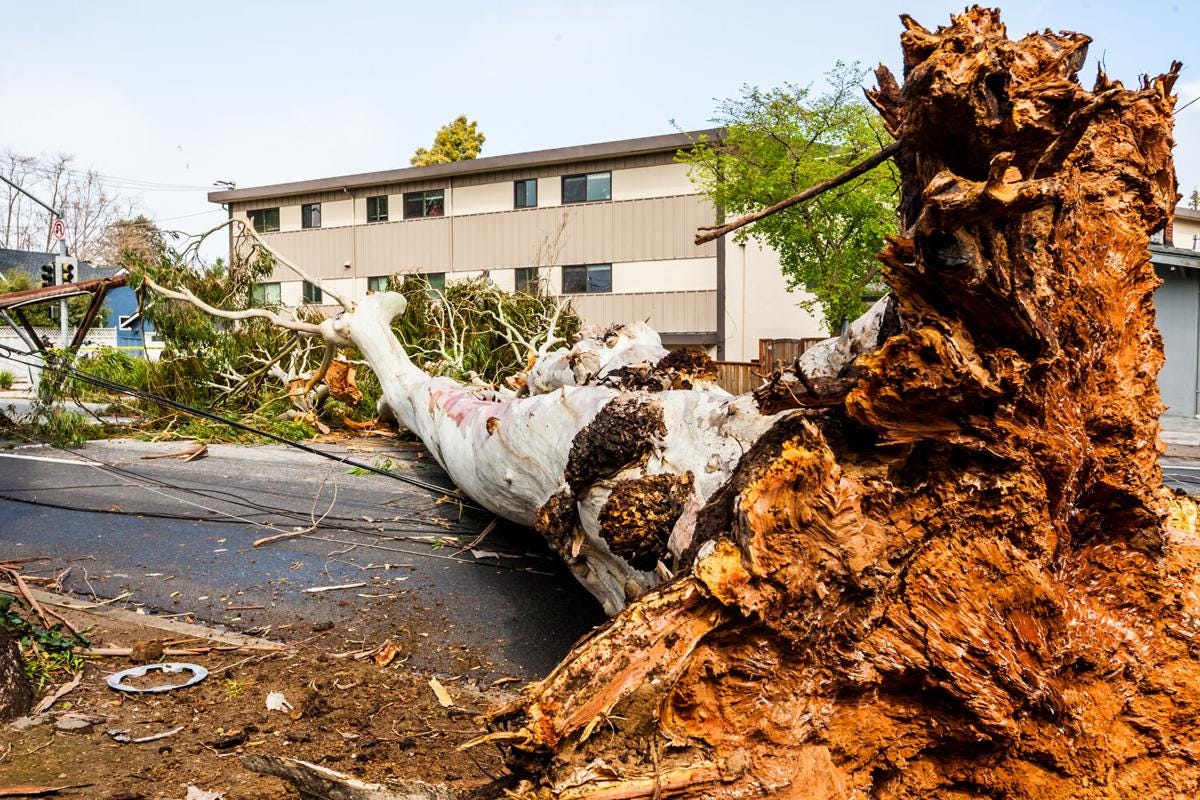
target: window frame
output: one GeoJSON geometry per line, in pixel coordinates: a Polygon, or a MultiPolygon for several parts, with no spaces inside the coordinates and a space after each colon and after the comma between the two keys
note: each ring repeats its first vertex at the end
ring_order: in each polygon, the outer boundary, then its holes
{"type": "Polygon", "coordinates": [[[529,178],[524,179],[514,180],[514,196],[513,205],[514,209],[538,208],[538,178],[529,178]],[[526,202],[521,204],[519,191],[523,185],[526,190],[526,202]],[[533,203],[528,203],[528,188],[532,184],[533,192],[533,203]]]}
{"type": "Polygon", "coordinates": [[[277,281],[264,281],[253,285],[251,289],[251,302],[259,304],[263,306],[278,305],[282,304],[282,297],[281,282],[277,281]],[[271,301],[269,293],[268,287],[274,287],[278,299],[271,301]],[[261,300],[258,298],[261,290],[261,300]]]}
{"type": "Polygon", "coordinates": [[[386,291],[389,285],[391,275],[376,275],[374,276],[368,276],[367,290],[370,292],[377,292],[386,291]],[[382,288],[372,288],[372,282],[382,282],[382,288]]]}
{"type": "Polygon", "coordinates": [[[612,263],[596,263],[594,264],[584,264],[566,265],[562,266],[561,287],[561,294],[609,294],[613,293],[612,280],[612,263]],[[567,290],[568,270],[573,272],[577,270],[583,270],[584,286],[583,291],[567,290]],[[592,269],[605,268],[608,274],[607,289],[593,289],[591,279],[592,269]]]}
{"type": "Polygon", "coordinates": [[[370,196],[366,198],[366,223],[371,224],[389,221],[389,195],[384,195],[370,196]],[[372,201],[376,201],[376,218],[372,219],[372,214],[371,209],[372,201]],[[383,208],[382,215],[379,214],[379,201],[382,201],[383,208]]]}
{"type": "Polygon", "coordinates": [[[447,272],[431,272],[429,273],[421,273],[422,277],[426,280],[431,292],[435,292],[444,295],[446,282],[447,272]],[[439,285],[434,286],[435,280],[439,285]]]}
{"type": "Polygon", "coordinates": [[[404,220],[415,219],[438,218],[446,216],[445,209],[445,188],[404,192],[402,196],[402,215],[404,220]],[[417,195],[421,197],[424,213],[420,215],[409,215],[409,204],[410,198],[415,199],[417,195]],[[441,205],[441,213],[435,214],[428,213],[429,209],[430,194],[440,195],[441,205]]]}
{"type": "Polygon", "coordinates": [[[322,217],[321,202],[301,204],[300,208],[301,224],[301,229],[316,229],[322,227],[322,217]]]}
{"type": "Polygon", "coordinates": [[[302,283],[302,305],[319,305],[323,304],[323,292],[319,284],[314,283],[304,280],[302,283]]]}
{"type": "Polygon", "coordinates": [[[538,267],[517,267],[514,271],[514,292],[528,292],[531,286],[535,288],[540,279],[538,267]],[[522,275],[526,278],[522,286],[522,275]]]}
{"type": "Polygon", "coordinates": [[[280,229],[280,206],[266,208],[249,210],[246,212],[248,221],[254,229],[256,233],[265,233],[278,232],[280,229]],[[274,227],[267,227],[265,223],[265,217],[269,212],[274,212],[275,220],[274,227]],[[263,227],[259,227],[256,217],[263,220],[263,227]]]}
{"type": "Polygon", "coordinates": [[[570,174],[561,176],[561,201],[563,205],[591,202],[612,202],[612,170],[600,170],[600,171],[570,174]],[[588,198],[589,178],[601,175],[607,176],[608,189],[606,198],[588,198]],[[567,181],[580,178],[584,179],[584,198],[569,200],[567,190],[567,181]]]}

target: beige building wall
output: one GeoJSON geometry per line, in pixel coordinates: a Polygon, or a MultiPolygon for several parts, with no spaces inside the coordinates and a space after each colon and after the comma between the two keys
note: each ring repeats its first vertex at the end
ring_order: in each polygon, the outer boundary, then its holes
{"type": "Polygon", "coordinates": [[[626,169],[614,171],[612,175],[612,193],[614,201],[688,194],[697,194],[697,189],[688,177],[688,168],[682,164],[667,164],[626,169]]]}
{"type": "Polygon", "coordinates": [[[331,227],[348,226],[353,223],[353,215],[352,200],[348,198],[344,200],[321,202],[321,227],[331,227]]]}
{"type": "Polygon", "coordinates": [[[561,176],[543,177],[538,179],[538,198],[539,206],[557,206],[561,205],[561,176]]]}
{"type": "Polygon", "coordinates": [[[1200,218],[1191,218],[1177,214],[1174,219],[1173,230],[1173,241],[1175,247],[1186,249],[1200,250],[1200,218]]]}
{"type": "Polygon", "coordinates": [[[498,182],[471,186],[455,187],[453,213],[457,215],[462,215],[513,211],[514,195],[514,185],[510,182],[498,182]]]}
{"type": "Polygon", "coordinates": [[[620,262],[613,264],[612,275],[614,293],[696,290],[715,290],[717,286],[717,266],[715,257],[687,259],[668,259],[653,261],[620,262]]]}
{"type": "Polygon", "coordinates": [[[297,231],[301,230],[301,217],[299,205],[282,205],[280,208],[280,231],[297,231]]]}
{"type": "Polygon", "coordinates": [[[726,265],[725,360],[748,361],[758,358],[758,339],[763,338],[803,338],[828,336],[822,320],[799,308],[798,303],[811,295],[801,292],[789,292],[775,252],[763,247],[753,239],[739,245],[726,237],[726,265]]]}

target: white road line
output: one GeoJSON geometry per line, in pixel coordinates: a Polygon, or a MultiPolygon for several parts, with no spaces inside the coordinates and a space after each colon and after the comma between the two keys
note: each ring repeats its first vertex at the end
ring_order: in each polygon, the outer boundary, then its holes
{"type": "Polygon", "coordinates": [[[87,466],[91,467],[96,465],[87,461],[64,459],[45,456],[39,456],[20,454],[0,451],[0,458],[6,458],[44,462],[51,463],[87,466]]]}

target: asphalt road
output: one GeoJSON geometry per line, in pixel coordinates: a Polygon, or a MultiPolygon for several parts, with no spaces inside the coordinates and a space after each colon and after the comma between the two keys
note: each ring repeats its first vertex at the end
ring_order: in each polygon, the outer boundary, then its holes
{"type": "MultiPolygon", "coordinates": [[[[84,599],[124,597],[116,602],[160,614],[190,615],[204,621],[292,641],[322,637],[324,646],[353,651],[391,637],[418,668],[534,678],[547,673],[579,637],[604,620],[601,610],[532,532],[501,524],[473,549],[468,547],[492,517],[483,511],[462,508],[442,493],[373,474],[354,475],[350,466],[281,446],[211,445],[208,457],[185,463],[177,458],[144,459],[184,449],[184,444],[109,440],[63,451],[39,445],[0,449],[0,558],[51,557],[28,565],[29,574],[51,575],[70,566],[63,589],[84,599]],[[303,534],[254,548],[256,538],[301,530],[303,534]],[[303,590],[354,583],[367,586],[312,593],[303,590]]],[[[342,446],[322,449],[392,469],[423,481],[449,486],[447,478],[419,447],[387,445],[352,453],[342,446]]]]}

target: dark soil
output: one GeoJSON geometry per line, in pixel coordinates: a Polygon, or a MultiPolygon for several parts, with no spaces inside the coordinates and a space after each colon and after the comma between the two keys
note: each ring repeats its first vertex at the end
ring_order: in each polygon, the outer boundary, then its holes
{"type": "MultiPolygon", "coordinates": [[[[495,747],[459,752],[458,745],[484,732],[473,718],[489,705],[511,697],[504,689],[476,682],[480,668],[436,676],[456,702],[452,708],[442,708],[429,684],[431,675],[406,668],[403,655],[382,668],[369,655],[356,658],[309,641],[279,655],[245,650],[182,656],[166,655],[163,660],[195,662],[211,670],[208,678],[195,686],[160,694],[123,694],[106,687],[105,676],[136,664],[126,657],[89,658],[81,685],[56,703],[41,723],[17,732],[8,723],[0,727],[0,786],[90,784],[60,793],[64,797],[181,800],[189,786],[223,793],[226,800],[299,797],[279,779],[255,775],[242,767],[238,756],[255,753],[302,759],[384,785],[391,779],[419,779],[466,791],[504,773],[495,747]],[[120,729],[136,739],[183,725],[183,730],[166,738],[142,744],[118,743],[107,732],[120,729]],[[89,731],[57,731],[53,722],[80,714],[94,723],[89,731]],[[269,692],[282,692],[293,708],[290,712],[268,711],[264,702],[269,692]]],[[[138,642],[163,641],[165,646],[196,647],[196,642],[170,645],[179,635],[84,612],[67,612],[78,626],[94,626],[89,634],[94,647],[133,646],[138,642]]],[[[161,683],[164,673],[151,673],[161,683]]]]}

